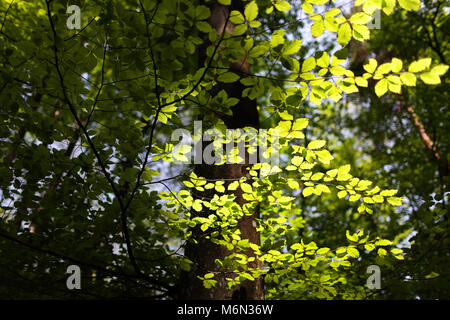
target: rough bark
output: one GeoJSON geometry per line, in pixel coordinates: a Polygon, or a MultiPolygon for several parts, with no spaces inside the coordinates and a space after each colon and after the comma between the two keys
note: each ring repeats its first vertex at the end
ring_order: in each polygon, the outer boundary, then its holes
{"type": "MultiPolygon", "coordinates": [[[[263,280],[261,278],[251,282],[247,281],[231,291],[226,288],[226,277],[234,277],[234,274],[217,273],[214,279],[218,281],[216,288],[204,289],[202,281],[196,278],[210,272],[221,272],[214,260],[223,258],[230,254],[226,247],[217,245],[205,238],[211,230],[204,232],[197,227],[192,230],[192,236],[198,243],[188,242],[185,248],[185,256],[194,262],[190,272],[184,272],[181,277],[178,298],[183,299],[208,299],[225,300],[229,299],[250,300],[264,300],[263,280]]],[[[239,99],[239,103],[232,107],[232,116],[222,118],[228,128],[242,128],[248,126],[259,129],[259,117],[255,101],[241,96],[245,87],[239,81],[231,84],[219,84],[218,90],[225,89],[229,97],[235,97],[239,99]]],[[[194,170],[197,175],[209,179],[230,181],[225,186],[233,179],[244,177],[251,178],[246,169],[248,165],[248,154],[244,164],[230,164],[218,165],[197,164],[194,170]]],[[[234,27],[230,22],[225,26],[229,12],[233,10],[243,11],[241,1],[234,1],[231,7],[222,6],[216,3],[211,6],[211,14],[210,23],[220,34],[224,29],[231,33],[234,27]]],[[[252,215],[243,217],[238,223],[242,239],[246,239],[255,244],[260,244],[260,235],[257,231],[255,218],[259,217],[259,210],[257,207],[252,215]]],[[[239,74],[249,74],[250,66],[243,56],[241,61],[230,65],[230,69],[239,74]]],[[[242,206],[247,202],[242,196],[242,192],[239,188],[234,193],[237,203],[242,206]]],[[[250,268],[262,268],[262,262],[255,258],[255,261],[249,264],[250,268]]],[[[192,216],[207,216],[213,212],[204,209],[201,213],[192,212],[192,216]]],[[[202,197],[207,197],[214,192],[205,192],[193,196],[202,197]]],[[[253,252],[245,252],[249,256],[253,256],[253,252]]]]}

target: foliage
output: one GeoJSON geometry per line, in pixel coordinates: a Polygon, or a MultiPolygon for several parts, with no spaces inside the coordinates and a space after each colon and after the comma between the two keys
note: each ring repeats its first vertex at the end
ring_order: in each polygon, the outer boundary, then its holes
{"type": "MultiPolygon", "coordinates": [[[[357,172],[363,172],[365,177],[378,181],[384,185],[396,185],[408,204],[401,208],[396,215],[389,215],[389,223],[382,232],[383,236],[395,239],[405,251],[405,260],[390,266],[383,277],[383,288],[379,297],[403,299],[434,299],[448,297],[448,215],[448,152],[449,148],[448,131],[448,79],[443,76],[441,84],[428,86],[418,81],[416,87],[402,88],[401,94],[391,94],[379,99],[368,92],[352,99],[353,103],[370,105],[340,116],[343,126],[351,129],[354,138],[364,141],[363,151],[369,158],[361,166],[357,172]],[[434,153],[424,143],[422,133],[427,133],[436,148],[434,153]],[[421,130],[417,125],[418,121],[423,125],[421,130]],[[412,107],[416,115],[411,114],[412,107]]],[[[382,60],[385,55],[402,56],[405,64],[422,59],[427,56],[443,64],[447,63],[450,53],[445,38],[449,20],[442,1],[424,1],[422,10],[418,12],[395,12],[389,17],[383,17],[381,30],[375,33],[368,45],[371,51],[377,53],[377,59],[382,60]],[[417,49],[412,53],[411,46],[417,49]]],[[[329,120],[335,124],[336,119],[333,114],[329,120]]]]}
{"type": "MultiPolygon", "coordinates": [[[[357,178],[345,160],[347,149],[331,153],[323,136],[308,141],[308,130],[314,130],[314,108],[332,108],[347,95],[370,89],[379,97],[417,86],[440,84],[449,66],[425,56],[402,61],[402,53],[380,64],[373,57],[363,64],[363,69],[353,71],[345,66],[350,41],[368,41],[372,33],[367,24],[377,8],[389,15],[420,8],[420,1],[354,1],[362,9],[348,16],[338,4],[329,5],[326,0],[306,0],[300,8],[313,39],[332,35],[333,49],[309,51],[301,38],[291,38],[288,29],[269,23],[294,17],[297,9],[292,1],[247,1],[244,12],[231,11],[229,19],[235,26],[233,33],[218,32],[207,22],[212,12],[204,1],[177,0],[103,1],[76,1],[82,12],[82,30],[69,30],[66,25],[68,1],[2,1],[0,7],[3,18],[1,26],[0,141],[0,181],[1,199],[0,250],[2,254],[0,296],[9,296],[11,288],[18,288],[17,297],[27,298],[42,294],[46,297],[125,297],[156,298],[173,297],[180,270],[189,270],[192,263],[182,255],[182,247],[186,241],[193,241],[191,227],[200,226],[212,242],[226,246],[230,253],[224,260],[217,260],[220,271],[209,272],[201,278],[207,288],[217,286],[216,272],[233,272],[226,285],[231,288],[242,282],[264,276],[267,299],[342,298],[367,298],[374,294],[365,285],[365,267],[371,264],[395,264],[406,257],[397,245],[400,234],[376,232],[390,223],[375,219],[381,216],[400,219],[394,208],[405,204],[403,196],[387,183],[383,190],[364,177],[357,178]],[[193,173],[188,160],[192,158],[192,148],[177,149],[170,138],[176,129],[186,128],[195,142],[194,120],[202,116],[204,128],[226,129],[218,114],[229,114],[237,99],[212,89],[219,83],[238,83],[245,86],[242,97],[257,99],[261,115],[271,118],[265,123],[271,143],[279,141],[280,163],[259,162],[250,169],[251,180],[243,178],[235,181],[210,181],[193,173]],[[321,237],[314,233],[315,221],[305,202],[312,198],[315,206],[330,215],[353,217],[349,227],[336,226],[321,237]],[[258,226],[262,239],[261,247],[242,238],[236,223],[258,206],[261,213],[258,226]],[[61,283],[69,263],[83,266],[86,289],[70,293],[61,283]],[[254,74],[238,74],[229,69],[229,65],[240,60],[246,53],[254,74]],[[250,249],[265,263],[263,268],[248,268],[250,249]],[[240,190],[248,202],[242,207],[234,201],[235,190],[240,190]],[[191,217],[205,208],[216,212],[206,217],[191,217]],[[215,190],[213,198],[197,197],[206,190],[215,190]]],[[[247,139],[239,131],[231,139],[247,139]]],[[[228,6],[232,1],[218,0],[228,6]]]]}

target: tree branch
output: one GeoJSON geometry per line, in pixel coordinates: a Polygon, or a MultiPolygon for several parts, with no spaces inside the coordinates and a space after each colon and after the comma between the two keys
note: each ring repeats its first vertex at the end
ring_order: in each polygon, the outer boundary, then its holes
{"type": "MultiPolygon", "coordinates": [[[[112,276],[121,277],[127,278],[135,284],[143,286],[142,285],[130,279],[134,278],[135,279],[138,277],[124,273],[119,273],[91,263],[82,261],[78,259],[71,257],[67,256],[63,254],[29,244],[21,240],[7,234],[0,232],[0,237],[33,250],[46,254],[81,265],[103,272],[112,276]]],[[[156,290],[161,290],[162,287],[166,290],[170,290],[171,287],[164,283],[158,281],[152,280],[147,282],[151,284],[158,286],[159,287],[151,287],[145,286],[146,288],[156,290]]]]}
{"type": "Polygon", "coordinates": [[[46,0],[47,12],[48,18],[53,35],[54,44],[53,46],[54,58],[55,62],[54,63],[59,79],[64,99],[68,106],[79,127],[82,129],[83,133],[99,164],[104,175],[111,187],[115,196],[117,199],[120,207],[122,231],[124,234],[128,255],[131,263],[136,273],[139,275],[147,278],[140,270],[137,266],[131,246],[131,242],[126,221],[126,213],[125,206],[119,192],[116,187],[115,184],[105,166],[98,151],[90,138],[86,128],[82,123],[78,116],[74,106],[68,96],[67,91],[59,64],[58,49],[56,41],[57,35],[54,23],[51,15],[50,2],[52,1],[46,0]]]}
{"type": "Polygon", "coordinates": [[[400,103],[405,110],[409,113],[412,118],[414,126],[418,129],[420,137],[425,146],[432,154],[435,160],[438,162],[440,171],[444,175],[448,175],[450,168],[450,164],[447,160],[442,158],[436,146],[431,138],[428,134],[423,124],[414,109],[410,104],[408,107],[403,99],[400,103]]]}
{"type": "Polygon", "coordinates": [[[87,127],[89,123],[90,119],[94,112],[97,104],[98,102],[99,97],[104,85],[104,71],[106,56],[108,37],[105,29],[105,42],[104,46],[102,62],[101,75],[101,83],[96,95],[90,112],[87,118],[85,127],[86,126],[87,127]]]}
{"type": "Polygon", "coordinates": [[[9,5],[6,11],[5,10],[5,15],[3,19],[2,24],[0,28],[0,33],[4,32],[3,31],[4,25],[5,25],[7,16],[10,9],[12,5],[15,1],[16,0],[12,0],[9,5]]]}

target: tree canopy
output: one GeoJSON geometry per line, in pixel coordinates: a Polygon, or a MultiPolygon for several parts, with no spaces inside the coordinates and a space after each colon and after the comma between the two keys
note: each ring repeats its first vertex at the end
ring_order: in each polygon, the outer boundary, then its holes
{"type": "Polygon", "coordinates": [[[448,41],[448,7],[445,1],[393,0],[359,0],[348,2],[321,0],[286,1],[176,0],[53,0],[27,1],[1,0],[0,5],[0,265],[0,297],[22,299],[61,298],[95,299],[99,298],[182,299],[190,298],[341,299],[432,299],[449,297],[448,184],[449,180],[448,41]],[[74,264],[81,268],[81,290],[70,290],[66,287],[67,267],[74,264]],[[381,269],[381,287],[373,288],[368,285],[369,265],[381,269]]]}

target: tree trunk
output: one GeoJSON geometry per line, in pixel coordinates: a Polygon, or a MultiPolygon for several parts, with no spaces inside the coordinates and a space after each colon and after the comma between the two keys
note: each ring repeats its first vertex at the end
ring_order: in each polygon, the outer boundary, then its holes
{"type": "MultiPolygon", "coordinates": [[[[225,277],[233,278],[237,275],[231,273],[227,274],[221,273],[219,267],[215,262],[216,258],[222,260],[231,253],[226,247],[217,245],[205,238],[212,230],[202,231],[197,227],[192,229],[192,238],[198,242],[187,242],[185,249],[185,256],[193,262],[191,270],[182,274],[179,289],[179,299],[206,299],[225,300],[230,299],[247,300],[264,300],[263,279],[259,278],[254,281],[246,281],[232,290],[227,290],[225,277]],[[218,283],[214,288],[208,289],[204,288],[202,281],[196,278],[210,272],[217,272],[214,278],[218,283]]],[[[242,128],[248,126],[259,130],[259,117],[255,100],[242,97],[242,91],[246,88],[239,81],[231,84],[219,84],[217,90],[225,89],[229,97],[239,98],[239,103],[232,107],[232,115],[222,119],[229,129],[242,128]]],[[[194,170],[197,175],[207,179],[226,180],[225,187],[234,179],[238,179],[244,177],[251,178],[246,168],[250,166],[248,154],[246,151],[246,158],[243,164],[230,164],[218,165],[196,164],[194,170]]],[[[230,23],[225,27],[230,10],[243,10],[241,1],[234,1],[231,7],[222,6],[216,3],[211,6],[211,13],[210,24],[220,33],[225,29],[231,33],[234,26],[230,23]]],[[[260,235],[257,231],[255,218],[259,217],[259,210],[257,206],[252,216],[244,216],[238,223],[242,239],[248,239],[252,243],[260,245],[260,235]]],[[[230,65],[230,69],[239,74],[248,74],[251,69],[244,56],[241,61],[230,65]]],[[[239,188],[232,193],[236,196],[236,201],[241,207],[247,202],[242,196],[242,192],[239,188]]],[[[249,263],[248,268],[261,268],[263,263],[256,258],[254,262],[249,263]]],[[[192,216],[207,216],[213,213],[205,208],[200,213],[192,212],[192,216]]],[[[207,190],[198,195],[192,195],[199,197],[203,196],[208,197],[215,192],[207,190]]],[[[253,252],[246,252],[247,256],[254,256],[253,252]]]]}

